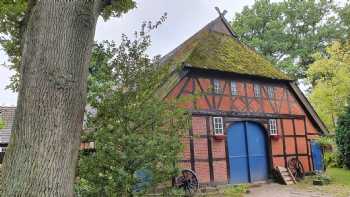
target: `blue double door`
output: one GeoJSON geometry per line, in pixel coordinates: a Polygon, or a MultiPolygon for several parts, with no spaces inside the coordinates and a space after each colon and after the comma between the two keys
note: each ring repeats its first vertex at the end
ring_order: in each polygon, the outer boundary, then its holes
{"type": "Polygon", "coordinates": [[[264,131],[261,126],[256,123],[252,122],[238,122],[229,127],[227,134],[228,136],[227,142],[228,144],[228,150],[230,169],[230,183],[232,184],[253,182],[267,180],[268,178],[268,157],[267,150],[266,137],[264,131]]]}

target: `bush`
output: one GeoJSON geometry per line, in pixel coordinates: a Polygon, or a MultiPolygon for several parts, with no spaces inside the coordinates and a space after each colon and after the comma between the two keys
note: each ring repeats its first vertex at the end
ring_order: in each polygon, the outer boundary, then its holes
{"type": "Polygon", "coordinates": [[[320,174],[318,174],[313,177],[313,184],[316,185],[326,185],[330,184],[331,180],[332,179],[328,176],[322,173],[320,174]]]}
{"type": "Polygon", "coordinates": [[[348,167],[346,168],[350,168],[350,106],[347,106],[347,108],[344,114],[339,117],[338,124],[336,130],[336,141],[338,150],[340,154],[341,160],[342,165],[348,167]]]}
{"type": "Polygon", "coordinates": [[[329,149],[332,150],[332,148],[335,144],[335,140],[333,136],[323,136],[318,139],[317,140],[317,141],[324,149],[329,150],[329,149]]]}
{"type": "Polygon", "coordinates": [[[343,166],[342,157],[340,153],[338,152],[340,151],[336,151],[334,152],[326,152],[324,153],[324,157],[325,165],[328,167],[339,167],[339,168],[343,166]]]}

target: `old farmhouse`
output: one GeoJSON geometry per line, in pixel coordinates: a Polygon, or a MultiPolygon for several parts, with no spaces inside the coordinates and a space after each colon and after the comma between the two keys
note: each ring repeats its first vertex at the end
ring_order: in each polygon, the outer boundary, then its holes
{"type": "MultiPolygon", "coordinates": [[[[173,72],[157,94],[164,99],[175,99],[191,95],[191,99],[183,103],[180,107],[186,108],[192,115],[192,125],[183,141],[184,147],[183,157],[179,164],[183,169],[191,169],[196,172],[201,184],[216,184],[239,183],[262,181],[271,178],[273,169],[277,166],[287,167],[290,160],[294,158],[300,161],[305,172],[310,172],[316,170],[322,170],[322,153],[319,147],[313,140],[327,133],[327,129],[297,85],[294,80],[275,68],[267,59],[257,53],[253,49],[242,43],[223,16],[220,14],[218,18],[211,22],[198,32],[163,58],[161,63],[173,66],[173,72]]],[[[1,107],[0,114],[6,125],[0,132],[0,161],[9,142],[10,132],[14,117],[15,107],[1,107]]],[[[93,143],[81,143],[81,149],[87,149],[93,147],[93,143]]]]}
{"type": "Polygon", "coordinates": [[[173,73],[160,92],[160,96],[170,100],[190,95],[193,99],[180,105],[190,111],[192,115],[192,127],[188,132],[188,136],[183,139],[184,149],[183,158],[180,162],[181,168],[190,169],[196,172],[201,184],[214,184],[241,183],[263,181],[271,178],[272,170],[277,166],[287,166],[290,159],[295,158],[301,162],[305,172],[310,172],[314,170],[322,170],[322,157],[318,146],[313,146],[313,140],[328,131],[306,98],[293,80],[277,69],[264,57],[256,53],[253,49],[242,43],[223,16],[221,16],[211,22],[198,32],[163,58],[163,63],[174,66],[173,73]]]}

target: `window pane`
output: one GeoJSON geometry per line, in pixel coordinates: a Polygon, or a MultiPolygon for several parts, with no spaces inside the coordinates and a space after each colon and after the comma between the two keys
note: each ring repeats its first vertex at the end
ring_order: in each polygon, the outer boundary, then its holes
{"type": "Polygon", "coordinates": [[[220,81],[216,79],[214,79],[213,84],[214,88],[213,86],[214,92],[214,93],[219,94],[221,91],[220,85],[220,81]]]}
{"type": "Polygon", "coordinates": [[[273,98],[274,96],[274,87],[269,86],[268,89],[268,94],[269,98],[273,98]]]}
{"type": "Polygon", "coordinates": [[[237,88],[237,86],[236,81],[231,81],[231,95],[238,95],[237,88]]]}
{"type": "Polygon", "coordinates": [[[275,119],[270,119],[269,122],[270,135],[277,135],[277,120],[275,119]]]}
{"type": "Polygon", "coordinates": [[[254,84],[254,93],[255,97],[260,97],[260,85],[256,84],[254,84]]]}
{"type": "Polygon", "coordinates": [[[216,135],[222,135],[224,133],[223,130],[223,121],[222,117],[213,117],[214,133],[216,135]]]}

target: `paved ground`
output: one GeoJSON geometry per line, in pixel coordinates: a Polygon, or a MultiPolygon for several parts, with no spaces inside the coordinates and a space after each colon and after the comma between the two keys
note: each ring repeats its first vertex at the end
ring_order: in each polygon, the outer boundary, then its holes
{"type": "Polygon", "coordinates": [[[303,189],[297,188],[293,186],[288,186],[282,185],[275,183],[271,183],[269,184],[263,184],[249,189],[249,193],[244,196],[249,197],[333,197],[333,196],[329,194],[321,193],[318,191],[313,190],[315,189],[303,189]]]}

